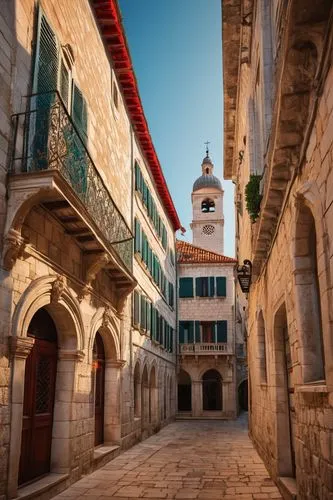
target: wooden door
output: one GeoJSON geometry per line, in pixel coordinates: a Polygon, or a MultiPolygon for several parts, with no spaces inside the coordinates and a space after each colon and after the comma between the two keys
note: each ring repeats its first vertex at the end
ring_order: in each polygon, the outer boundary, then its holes
{"type": "Polygon", "coordinates": [[[105,355],[103,341],[101,335],[97,332],[94,344],[93,355],[94,353],[95,379],[95,446],[101,445],[104,441],[104,397],[105,389],[104,391],[105,383],[105,355]]]}
{"type": "Polygon", "coordinates": [[[35,342],[26,362],[24,395],[21,452],[19,471],[19,484],[28,482],[50,471],[50,464],[52,437],[53,415],[57,359],[56,331],[52,319],[43,313],[34,315],[31,325],[38,325],[38,338],[34,329],[27,334],[35,337],[35,342]]]}

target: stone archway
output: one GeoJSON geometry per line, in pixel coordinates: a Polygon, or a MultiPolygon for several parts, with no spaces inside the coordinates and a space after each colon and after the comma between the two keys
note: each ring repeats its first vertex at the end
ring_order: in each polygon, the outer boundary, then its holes
{"type": "Polygon", "coordinates": [[[185,370],[181,369],[178,376],[178,412],[192,412],[192,381],[190,376],[185,370]]]}
{"type": "Polygon", "coordinates": [[[140,369],[140,365],[138,360],[135,365],[133,381],[134,383],[134,417],[136,418],[140,418],[141,416],[141,386],[140,369]]]}
{"type": "Polygon", "coordinates": [[[142,431],[146,430],[148,426],[149,420],[149,387],[148,372],[147,365],[145,364],[143,369],[141,381],[141,423],[142,431]]]}
{"type": "Polygon", "coordinates": [[[219,372],[214,369],[210,369],[203,374],[202,381],[203,411],[222,411],[222,378],[219,372]]]}
{"type": "Polygon", "coordinates": [[[119,328],[116,316],[108,309],[104,308],[100,308],[93,317],[91,325],[91,333],[89,341],[89,358],[92,368],[92,382],[91,386],[94,397],[92,398],[96,403],[96,384],[97,378],[96,368],[94,364],[93,354],[96,337],[98,335],[103,343],[105,372],[104,377],[105,381],[104,386],[104,398],[103,433],[104,443],[119,443],[121,439],[121,414],[120,410],[121,404],[121,370],[125,363],[120,357],[119,328]]]}
{"type": "Polygon", "coordinates": [[[242,411],[248,411],[248,380],[246,379],[239,384],[238,389],[238,401],[239,409],[242,411]]]}
{"type": "Polygon", "coordinates": [[[156,368],[154,364],[151,368],[149,382],[149,422],[153,424],[156,424],[158,420],[158,394],[157,379],[156,368]]]}
{"type": "Polygon", "coordinates": [[[63,277],[59,276],[48,276],[34,280],[22,295],[15,309],[12,322],[12,334],[9,338],[10,347],[12,358],[12,396],[11,421],[16,423],[11,428],[9,457],[8,490],[8,498],[16,497],[17,493],[20,451],[21,447],[25,377],[26,360],[34,346],[34,339],[28,335],[28,329],[32,319],[39,310],[44,309],[54,322],[57,333],[58,355],[54,398],[52,442],[51,447],[50,471],[57,473],[70,472],[72,430],[70,424],[64,428],[63,422],[72,422],[73,406],[74,381],[76,364],[83,358],[84,338],[84,330],[79,305],[70,292],[63,277]]]}

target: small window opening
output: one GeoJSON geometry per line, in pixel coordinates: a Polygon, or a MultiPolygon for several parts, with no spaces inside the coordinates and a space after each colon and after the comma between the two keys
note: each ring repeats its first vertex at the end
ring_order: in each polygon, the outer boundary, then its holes
{"type": "Polygon", "coordinates": [[[209,174],[209,168],[206,168],[206,174],[209,174]]]}
{"type": "Polygon", "coordinates": [[[204,213],[211,212],[215,212],[215,205],[214,201],[210,199],[207,199],[203,201],[201,207],[201,211],[204,213]]]}

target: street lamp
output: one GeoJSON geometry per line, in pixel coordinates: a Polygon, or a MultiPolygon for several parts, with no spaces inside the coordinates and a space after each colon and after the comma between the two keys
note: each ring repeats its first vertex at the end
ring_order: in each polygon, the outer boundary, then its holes
{"type": "Polygon", "coordinates": [[[249,293],[250,285],[251,285],[252,269],[252,264],[250,260],[247,259],[243,261],[243,265],[237,267],[237,276],[241,289],[243,293],[249,293]]]}

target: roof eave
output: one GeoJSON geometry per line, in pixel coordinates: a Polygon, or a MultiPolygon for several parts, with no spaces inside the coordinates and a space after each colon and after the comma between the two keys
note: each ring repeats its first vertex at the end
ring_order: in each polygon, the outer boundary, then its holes
{"type": "Polygon", "coordinates": [[[234,165],[236,134],[237,93],[240,70],[241,28],[241,0],[222,0],[222,50],[223,54],[224,120],[224,178],[228,180],[233,179],[234,169],[234,165]]]}
{"type": "Polygon", "coordinates": [[[91,4],[107,51],[110,55],[127,110],[136,136],[151,172],[158,192],[174,229],[176,231],[182,227],[154,147],[143,108],[129,50],[124,29],[122,23],[120,10],[116,0],[91,0],[91,4]]]}

